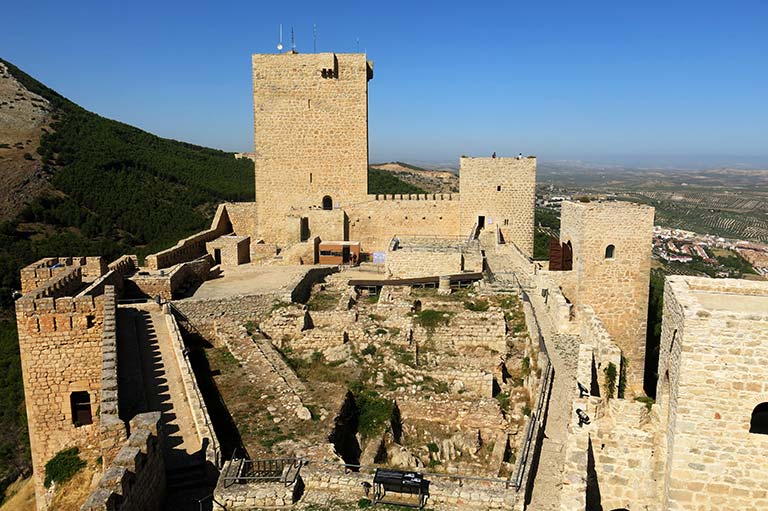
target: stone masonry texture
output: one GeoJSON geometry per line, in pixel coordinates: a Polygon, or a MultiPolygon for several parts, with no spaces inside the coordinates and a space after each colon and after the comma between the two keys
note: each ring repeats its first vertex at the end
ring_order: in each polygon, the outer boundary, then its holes
{"type": "Polygon", "coordinates": [[[644,367],[648,300],[654,211],[652,207],[622,202],[595,202],[585,203],[565,202],[562,206],[560,241],[573,246],[573,269],[569,279],[563,281],[563,293],[574,304],[591,306],[628,361],[627,373],[630,387],[642,388],[644,367]],[[606,247],[614,245],[613,257],[606,257],[606,247]]]}

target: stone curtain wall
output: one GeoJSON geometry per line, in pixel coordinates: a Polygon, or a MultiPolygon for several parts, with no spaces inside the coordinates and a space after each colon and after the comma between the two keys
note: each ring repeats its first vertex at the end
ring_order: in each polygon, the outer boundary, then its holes
{"type": "Polygon", "coordinates": [[[364,54],[337,54],[331,53],[299,54],[288,52],[281,54],[257,54],[252,56],[254,108],[255,182],[258,232],[266,242],[290,242],[282,228],[290,207],[306,208],[321,205],[324,196],[331,196],[334,207],[344,208],[367,198],[368,134],[367,83],[372,73],[372,64],[368,63],[364,54]]]}
{"type": "Polygon", "coordinates": [[[16,301],[19,343],[36,492],[39,507],[43,506],[44,484],[44,464],[61,449],[74,445],[97,444],[99,435],[99,412],[102,371],[102,339],[104,319],[104,296],[88,296],[32,299],[25,296],[16,301]],[[75,427],[71,413],[70,394],[76,391],[88,391],[90,398],[93,424],[75,427]]]}
{"type": "Polygon", "coordinates": [[[657,400],[667,437],[661,448],[666,449],[668,459],[664,481],[662,509],[768,509],[768,462],[765,454],[768,450],[768,435],[749,433],[751,414],[755,406],[768,400],[768,386],[762,372],[768,364],[768,309],[760,304],[768,303],[768,283],[725,279],[712,279],[672,276],[667,278],[664,301],[665,305],[660,354],[657,400]]]}
{"type": "Polygon", "coordinates": [[[414,196],[386,196],[395,198],[383,200],[384,195],[369,195],[368,200],[345,208],[349,219],[349,239],[361,242],[361,249],[365,252],[386,251],[393,236],[399,235],[404,236],[432,235],[438,237],[464,236],[470,234],[461,232],[459,225],[459,217],[461,205],[458,195],[438,194],[433,200],[431,195],[426,195],[426,200],[418,199],[414,196]]]}
{"type": "Polygon", "coordinates": [[[644,365],[649,284],[654,211],[652,207],[623,202],[596,202],[584,203],[564,202],[562,206],[561,232],[560,239],[562,243],[572,242],[573,250],[573,279],[563,282],[563,290],[570,301],[577,305],[588,305],[592,307],[628,360],[627,374],[630,387],[638,390],[642,388],[644,365]],[[604,258],[607,245],[615,245],[614,258],[604,258]]]}
{"type": "Polygon", "coordinates": [[[173,247],[147,256],[145,261],[148,268],[152,270],[167,268],[171,266],[198,258],[206,254],[206,243],[232,231],[232,224],[229,219],[228,213],[224,204],[220,204],[218,208],[210,229],[195,234],[187,238],[181,240],[173,247]]]}
{"type": "Polygon", "coordinates": [[[230,221],[232,225],[234,234],[240,236],[247,236],[251,238],[252,244],[258,239],[257,234],[256,210],[254,202],[239,202],[237,203],[226,203],[222,205],[226,209],[230,221]]]}
{"type": "Polygon", "coordinates": [[[347,241],[348,236],[347,219],[345,211],[340,209],[334,210],[311,209],[300,214],[304,216],[308,219],[308,233],[305,233],[306,239],[311,239],[317,237],[324,241],[347,241]]]}
{"type": "Polygon", "coordinates": [[[462,157],[460,160],[461,234],[468,235],[480,216],[484,216],[486,228],[499,228],[506,243],[514,243],[528,256],[533,254],[533,245],[536,169],[537,162],[535,157],[518,158],[474,158],[462,157]]]}
{"type": "Polygon", "coordinates": [[[161,412],[150,412],[137,415],[130,423],[132,433],[110,464],[105,463],[106,469],[102,477],[81,508],[81,511],[160,511],[164,506],[166,479],[162,445],[161,412]]]}
{"type": "Polygon", "coordinates": [[[206,404],[203,399],[190,363],[186,355],[187,350],[179,326],[167,304],[163,310],[173,350],[182,380],[185,396],[190,408],[200,445],[206,446],[205,458],[212,466],[217,467],[219,462],[219,445],[206,404]]]}
{"type": "Polygon", "coordinates": [[[103,465],[109,466],[127,437],[126,425],[119,417],[118,392],[117,350],[116,323],[116,304],[114,287],[106,286],[104,294],[104,319],[102,336],[101,381],[101,394],[99,410],[99,434],[103,465]]]}

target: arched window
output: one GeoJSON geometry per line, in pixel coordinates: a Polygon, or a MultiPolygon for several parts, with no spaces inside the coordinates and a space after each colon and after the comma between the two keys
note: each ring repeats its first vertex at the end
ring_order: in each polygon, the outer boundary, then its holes
{"type": "Polygon", "coordinates": [[[606,247],[605,252],[605,258],[608,259],[613,259],[614,257],[615,251],[615,247],[612,243],[606,247]]]}
{"type": "Polygon", "coordinates": [[[752,413],[749,432],[759,434],[768,434],[768,402],[764,402],[755,407],[752,413]]]}
{"type": "Polygon", "coordinates": [[[322,200],[322,209],[325,210],[332,210],[333,208],[333,202],[331,197],[329,196],[324,196],[322,200]]]}

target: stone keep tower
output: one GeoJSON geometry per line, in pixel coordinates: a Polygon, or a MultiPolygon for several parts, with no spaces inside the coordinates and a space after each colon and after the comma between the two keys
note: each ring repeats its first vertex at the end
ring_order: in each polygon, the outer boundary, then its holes
{"type": "Polygon", "coordinates": [[[22,288],[24,295],[16,301],[16,311],[20,353],[30,440],[37,508],[46,508],[44,482],[46,462],[62,449],[71,446],[98,446],[100,434],[99,408],[101,403],[102,353],[102,338],[105,326],[105,296],[86,294],[71,296],[83,286],[83,276],[93,279],[99,276],[105,268],[100,258],[69,258],[65,260],[43,260],[22,270],[22,288]],[[59,267],[51,267],[54,262],[60,263],[59,267]]]}
{"type": "Polygon", "coordinates": [[[461,203],[460,230],[462,235],[468,235],[474,226],[487,229],[499,229],[505,243],[514,243],[526,254],[531,256],[533,252],[536,164],[536,157],[516,158],[479,158],[461,157],[460,162],[460,193],[461,203]]]}
{"type": "Polygon", "coordinates": [[[284,243],[298,240],[295,236],[297,229],[286,216],[310,208],[326,209],[341,208],[365,200],[367,193],[368,133],[367,83],[372,77],[372,63],[368,62],[365,54],[338,54],[332,53],[300,54],[291,51],[281,54],[256,54],[252,56],[253,78],[256,210],[257,233],[267,242],[284,243]]]}
{"type": "Polygon", "coordinates": [[[642,388],[645,359],[646,328],[654,215],[655,211],[653,207],[624,202],[592,202],[586,203],[564,202],[562,206],[560,241],[566,245],[570,244],[573,256],[572,272],[563,276],[562,285],[565,295],[576,305],[588,305],[592,307],[628,361],[627,374],[630,387],[638,390],[642,388]]]}

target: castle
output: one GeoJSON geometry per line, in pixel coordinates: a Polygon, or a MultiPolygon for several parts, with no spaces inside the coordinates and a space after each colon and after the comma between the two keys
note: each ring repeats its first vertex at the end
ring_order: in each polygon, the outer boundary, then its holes
{"type": "MultiPolygon", "coordinates": [[[[313,421],[311,390],[280,357],[280,349],[341,363],[389,349],[402,360],[383,361],[412,374],[410,394],[401,383],[389,385],[406,423],[425,419],[453,436],[428,451],[432,461],[470,468],[458,455],[434,459],[436,450],[472,452],[463,456],[484,459],[483,477],[433,473],[428,504],[436,509],[686,509],[756,509],[768,506],[768,466],[761,455],[768,441],[768,403],[765,386],[754,374],[768,347],[768,287],[765,283],[680,277],[667,278],[656,400],[634,401],[653,381],[644,382],[653,207],[617,202],[563,203],[559,239],[552,241],[549,261],[533,261],[536,158],[460,158],[460,194],[372,195],[367,190],[368,146],[367,84],[374,70],[364,54],[287,54],[253,55],[255,202],[220,204],[210,228],[146,258],[144,265],[128,254],[109,264],[98,257],[46,258],[21,270],[22,295],[16,305],[38,510],[50,508],[52,492],[44,483],[46,461],[72,445],[102,460],[100,477],[83,506],[84,511],[179,508],[225,502],[228,509],[290,506],[328,493],[352,503],[368,496],[366,474],[348,471],[348,425],[349,398],[313,429],[328,425],[327,442],[307,448],[299,463],[301,478],[287,467],[273,485],[247,478],[241,468],[253,460],[231,459],[193,359],[192,336],[226,347],[242,367],[253,371],[253,386],[263,377],[284,396],[269,405],[282,423],[313,421]],[[440,287],[430,301],[452,323],[429,328],[416,322],[423,303],[412,287],[440,287]],[[303,305],[327,285],[341,290],[329,310],[311,310],[303,305]],[[419,401],[414,386],[425,373],[441,394],[419,401]],[[444,297],[469,284],[476,300],[468,307],[444,297]],[[419,346],[438,346],[424,370],[402,354],[420,356],[419,346]],[[524,355],[524,374],[517,382],[509,373],[515,349],[524,355]],[[523,318],[520,333],[509,328],[516,312],[523,318]],[[502,408],[498,392],[521,402],[502,408]],[[255,338],[243,325],[257,325],[265,337],[255,338]]],[[[415,459],[393,430],[357,454],[395,464],[415,459]]],[[[374,378],[378,392],[385,392],[392,371],[374,378]]]]}

